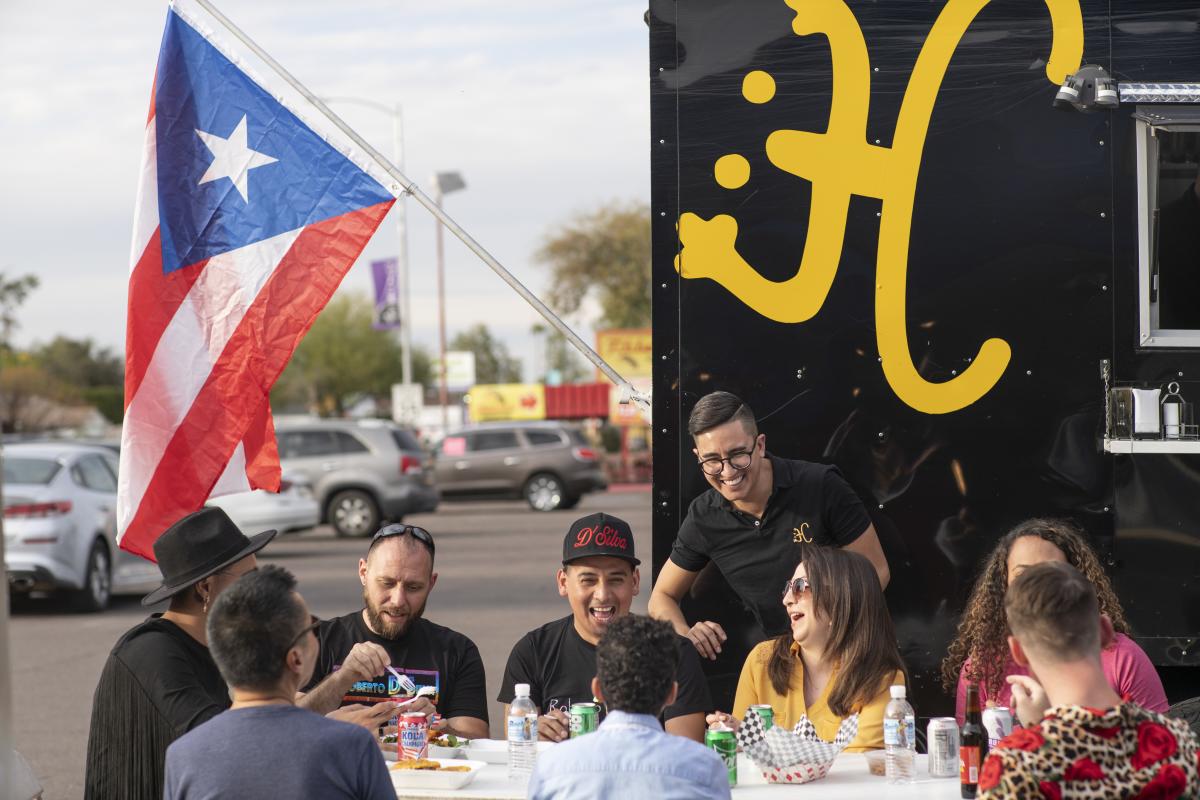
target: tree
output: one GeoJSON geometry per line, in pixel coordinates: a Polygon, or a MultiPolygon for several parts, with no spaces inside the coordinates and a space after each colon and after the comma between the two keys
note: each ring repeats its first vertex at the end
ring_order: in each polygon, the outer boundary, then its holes
{"type": "Polygon", "coordinates": [[[504,343],[493,336],[485,324],[479,323],[459,333],[451,340],[448,350],[472,351],[475,355],[476,384],[493,384],[521,382],[521,361],[510,354],[504,343]]]}
{"type": "Polygon", "coordinates": [[[39,284],[37,276],[30,274],[11,279],[7,278],[4,273],[0,273],[0,351],[7,351],[10,347],[10,336],[17,326],[15,314],[16,310],[39,284]]]}
{"type": "Polygon", "coordinates": [[[41,430],[59,402],[73,402],[78,399],[72,391],[23,354],[9,359],[0,372],[0,430],[6,433],[41,430]]]}
{"type": "Polygon", "coordinates": [[[74,387],[82,388],[122,386],[124,370],[123,359],[109,348],[98,346],[91,338],[75,339],[60,335],[47,344],[34,346],[31,351],[32,359],[49,374],[60,381],[74,387]]]}
{"type": "MultiPolygon", "coordinates": [[[[369,299],[360,294],[337,295],[321,313],[298,347],[290,363],[272,391],[272,406],[277,409],[300,408],[340,416],[349,404],[366,394],[387,402],[390,398],[391,385],[400,382],[402,377],[401,346],[390,332],[373,330],[374,308],[369,299]]],[[[431,372],[429,358],[425,352],[414,348],[413,361],[414,382],[428,384],[431,372]]]]}
{"type": "Polygon", "coordinates": [[[576,312],[589,294],[596,296],[603,312],[599,321],[601,327],[634,328],[649,326],[651,318],[651,257],[650,212],[645,204],[635,202],[609,204],[589,213],[580,214],[547,235],[535,256],[538,261],[549,266],[551,273],[549,304],[562,315],[576,312]]]}

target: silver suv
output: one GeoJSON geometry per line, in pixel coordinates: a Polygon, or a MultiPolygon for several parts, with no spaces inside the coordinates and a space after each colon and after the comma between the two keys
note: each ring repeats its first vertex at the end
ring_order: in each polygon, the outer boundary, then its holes
{"type": "Polygon", "coordinates": [[[578,428],[560,422],[531,423],[491,423],[468,427],[449,434],[438,444],[435,454],[435,471],[439,487],[446,497],[489,496],[524,497],[534,510],[549,511],[574,507],[584,493],[606,490],[607,482],[598,455],[578,428]]]}
{"type": "Polygon", "coordinates": [[[399,520],[406,514],[435,511],[440,500],[428,456],[409,432],[383,420],[311,420],[278,422],[276,431],[281,462],[284,472],[299,474],[310,482],[321,509],[321,521],[330,523],[339,536],[366,536],[375,532],[383,520],[399,520]]]}

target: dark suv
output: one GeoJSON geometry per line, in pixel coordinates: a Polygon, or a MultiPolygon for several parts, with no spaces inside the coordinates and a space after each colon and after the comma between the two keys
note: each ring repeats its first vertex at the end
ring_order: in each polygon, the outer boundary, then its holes
{"type": "Polygon", "coordinates": [[[439,498],[428,456],[411,433],[384,420],[313,420],[277,422],[277,438],[283,471],[300,475],[310,482],[321,509],[322,522],[330,522],[339,536],[366,536],[374,533],[384,519],[399,520],[406,514],[435,511],[439,498]]]}
{"type": "Polygon", "coordinates": [[[584,493],[606,490],[607,482],[598,456],[579,429],[562,423],[541,423],[492,423],[473,426],[448,434],[437,446],[435,454],[435,471],[439,488],[445,497],[488,496],[524,497],[533,509],[540,511],[572,508],[584,493]]]}

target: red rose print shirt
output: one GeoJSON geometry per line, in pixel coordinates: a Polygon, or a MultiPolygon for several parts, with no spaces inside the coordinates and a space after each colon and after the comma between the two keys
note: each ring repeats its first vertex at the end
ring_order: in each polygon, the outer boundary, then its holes
{"type": "Polygon", "coordinates": [[[1017,729],[994,748],[985,761],[979,777],[979,800],[1046,798],[1053,800],[1087,800],[1200,798],[1200,767],[1197,741],[1186,723],[1144,709],[1132,703],[1125,703],[1103,711],[1076,706],[1061,706],[1050,709],[1037,726],[1017,729]]]}

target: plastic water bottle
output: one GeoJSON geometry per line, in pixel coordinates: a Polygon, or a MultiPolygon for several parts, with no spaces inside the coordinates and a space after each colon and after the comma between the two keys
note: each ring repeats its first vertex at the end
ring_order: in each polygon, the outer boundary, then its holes
{"type": "Polygon", "coordinates": [[[913,708],[906,700],[906,688],[902,685],[892,685],[890,689],[891,700],[886,707],[883,721],[886,752],[886,776],[889,784],[906,784],[914,782],[915,766],[915,716],[913,708]]]}
{"type": "Polygon", "coordinates": [[[536,759],[538,734],[537,729],[537,710],[530,698],[530,685],[521,683],[515,685],[515,697],[509,708],[507,722],[508,762],[510,779],[527,780],[533,771],[536,759]]]}

